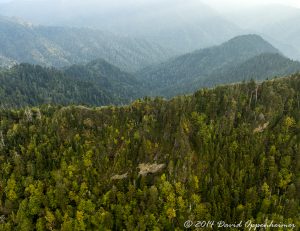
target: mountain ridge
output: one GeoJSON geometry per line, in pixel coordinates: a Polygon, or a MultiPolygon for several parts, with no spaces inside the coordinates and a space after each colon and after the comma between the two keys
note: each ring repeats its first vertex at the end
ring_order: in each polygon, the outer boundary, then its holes
{"type": "MultiPolygon", "coordinates": [[[[101,68],[107,67],[107,70],[101,73],[93,71],[89,66],[89,64],[78,66],[75,65],[63,70],[24,63],[16,65],[10,68],[0,69],[0,108],[15,108],[30,106],[35,106],[43,104],[58,104],[62,105],[79,104],[92,106],[119,105],[130,103],[134,99],[141,95],[140,83],[131,75],[122,71],[118,68],[113,66],[105,61],[101,62],[98,67],[101,68]]],[[[98,61],[93,61],[92,64],[96,65],[98,61]]]]}
{"type": "Polygon", "coordinates": [[[0,34],[1,32],[0,42],[2,45],[2,49],[0,52],[3,61],[2,66],[12,63],[20,63],[24,62],[48,66],[62,67],[78,63],[86,63],[98,58],[102,58],[126,71],[131,72],[154,63],[158,63],[172,56],[172,51],[166,49],[156,44],[148,42],[144,39],[138,39],[118,36],[110,33],[88,28],[48,27],[28,24],[24,22],[19,22],[9,18],[2,17],[0,21],[0,34]]]}
{"type": "Polygon", "coordinates": [[[178,85],[184,81],[189,82],[199,78],[200,77],[204,78],[209,76],[210,73],[223,67],[232,66],[238,63],[241,63],[262,53],[281,53],[280,51],[267,42],[261,37],[254,34],[244,35],[235,37],[220,45],[195,51],[169,60],[161,64],[148,67],[136,73],[137,76],[151,86],[151,88],[160,88],[169,87],[174,85],[178,85]]]}
{"type": "Polygon", "coordinates": [[[300,62],[298,61],[291,60],[277,53],[263,53],[244,62],[236,64],[232,66],[225,67],[214,71],[207,77],[191,83],[184,83],[186,84],[179,87],[189,89],[184,92],[192,92],[196,90],[200,87],[203,88],[208,88],[215,87],[219,85],[234,84],[246,81],[254,80],[255,81],[263,81],[267,79],[271,79],[280,76],[288,76],[295,73],[300,72],[300,62]]]}
{"type": "Polygon", "coordinates": [[[76,1],[70,4],[70,1],[64,1],[68,6],[68,10],[62,7],[59,1],[54,0],[41,2],[37,0],[26,4],[19,1],[13,2],[2,7],[2,14],[10,16],[17,15],[35,23],[56,26],[72,26],[97,28],[101,30],[109,31],[113,33],[142,39],[146,39],[150,42],[175,51],[176,55],[183,54],[198,49],[218,44],[227,40],[232,37],[241,33],[241,31],[235,24],[230,22],[217,12],[206,4],[196,0],[183,1],[179,0],[171,0],[157,1],[151,0],[139,2],[138,4],[126,4],[120,2],[112,7],[107,8],[105,3],[101,4],[96,1],[85,3],[81,3],[79,8],[76,1]],[[44,10],[45,4],[48,10],[43,14],[39,13],[44,10]],[[60,13],[56,18],[52,17],[58,10],[60,13]]]}

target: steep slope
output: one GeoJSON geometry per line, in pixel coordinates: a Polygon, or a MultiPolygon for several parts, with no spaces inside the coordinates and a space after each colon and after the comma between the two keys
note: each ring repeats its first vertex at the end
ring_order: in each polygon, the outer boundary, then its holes
{"type": "MultiPolygon", "coordinates": [[[[159,46],[141,39],[133,39],[126,37],[122,37],[96,30],[75,28],[51,27],[36,26],[26,23],[2,17],[0,20],[0,31],[1,35],[0,40],[1,45],[0,56],[19,63],[25,62],[50,66],[60,67],[78,63],[85,63],[98,58],[102,58],[126,71],[133,71],[152,64],[161,62],[171,56],[171,52],[159,46]]],[[[5,61],[2,65],[7,64],[5,61]]]]}
{"type": "MultiPolygon", "coordinates": [[[[242,230],[249,229],[246,225],[265,224],[281,225],[285,229],[297,230],[300,225],[300,145],[300,109],[299,105],[300,75],[288,78],[256,84],[253,82],[220,87],[210,90],[204,89],[191,96],[175,98],[169,102],[161,99],[138,101],[124,107],[87,108],[81,107],[50,107],[28,108],[24,110],[0,110],[0,181],[1,185],[0,198],[0,211],[2,218],[0,229],[6,231],[23,230],[186,230],[184,223],[191,219],[193,229],[197,229],[196,220],[226,221],[227,225],[241,221],[242,230]]],[[[211,223],[212,230],[220,230],[217,223],[211,223]]]]}
{"type": "Polygon", "coordinates": [[[184,94],[185,93],[190,93],[195,91],[199,88],[216,86],[222,84],[234,83],[244,81],[255,80],[260,81],[273,78],[277,76],[287,76],[300,71],[300,62],[291,60],[279,54],[265,53],[254,57],[244,62],[232,65],[228,65],[213,71],[205,78],[201,77],[190,82],[184,81],[174,86],[167,87],[160,92],[166,96],[172,96],[175,92],[184,94]]]}
{"type": "Polygon", "coordinates": [[[65,69],[64,72],[66,75],[74,79],[91,83],[106,90],[112,96],[115,98],[124,99],[136,99],[142,95],[142,89],[141,87],[142,83],[137,80],[134,76],[128,73],[121,71],[118,67],[114,66],[102,59],[98,59],[91,62],[85,65],[74,65],[65,69]]]}
{"type": "MultiPolygon", "coordinates": [[[[221,45],[196,51],[176,58],[164,63],[146,68],[138,72],[136,75],[144,81],[147,81],[152,89],[154,89],[152,93],[155,94],[159,91],[160,95],[165,88],[174,86],[189,82],[193,82],[202,78],[208,77],[213,71],[241,63],[262,53],[279,53],[279,51],[260,37],[256,35],[245,35],[236,37],[221,45]]],[[[172,92],[173,96],[178,92],[172,92]]]]}
{"type": "Polygon", "coordinates": [[[212,73],[209,78],[204,81],[209,86],[213,86],[212,83],[215,85],[223,83],[231,83],[239,81],[248,81],[252,79],[260,81],[277,76],[286,76],[300,71],[300,62],[291,60],[279,54],[264,53],[258,56],[252,58],[248,60],[243,63],[236,65],[232,67],[223,68],[223,70],[217,70],[212,73]],[[210,85],[207,81],[211,81],[210,85]]]}
{"type": "Polygon", "coordinates": [[[117,68],[104,61],[91,63],[86,66],[74,66],[64,71],[27,64],[21,64],[9,69],[4,69],[0,71],[0,108],[6,108],[30,106],[45,104],[59,104],[63,105],[76,104],[99,106],[106,105],[127,103],[141,95],[140,90],[140,84],[131,75],[122,72],[117,68]]]}

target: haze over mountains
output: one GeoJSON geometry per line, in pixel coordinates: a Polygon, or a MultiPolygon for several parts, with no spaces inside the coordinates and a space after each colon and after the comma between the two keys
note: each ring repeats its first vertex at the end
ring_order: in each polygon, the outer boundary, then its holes
{"type": "Polygon", "coordinates": [[[152,1],[148,0],[130,4],[130,1],[118,2],[109,3],[105,1],[86,1],[85,3],[64,1],[13,1],[1,7],[0,14],[4,14],[10,16],[16,15],[37,24],[85,27],[90,27],[112,32],[120,35],[141,38],[175,51],[179,55],[197,49],[219,44],[243,32],[232,23],[229,22],[210,7],[195,0],[187,1],[176,0],[152,1]],[[59,12],[57,17],[52,17],[59,12]]]}
{"type": "Polygon", "coordinates": [[[169,97],[193,92],[200,88],[243,81],[256,80],[263,80],[277,76],[286,76],[300,71],[300,62],[290,60],[282,55],[277,49],[257,35],[242,35],[234,38],[219,46],[203,49],[174,58],[163,63],[151,66],[131,74],[126,72],[102,59],[95,60],[85,64],[78,64],[63,68],[61,70],[26,64],[17,65],[12,68],[0,70],[0,106],[4,108],[13,107],[35,106],[46,103],[66,105],[71,104],[80,104],[92,106],[115,105],[126,104],[144,96],[158,96],[169,97]]]}
{"type": "MultiPolygon", "coordinates": [[[[77,1],[19,1],[15,0],[0,4],[0,13],[9,16],[16,16],[21,18],[0,17],[0,66],[9,67],[19,63],[36,64],[56,68],[57,70],[40,67],[43,73],[51,73],[54,79],[61,74],[65,82],[73,78],[75,83],[67,83],[66,88],[79,89],[83,81],[91,91],[103,96],[103,100],[88,98],[80,102],[87,105],[125,103],[142,96],[159,96],[170,97],[180,94],[190,93],[202,87],[211,87],[218,84],[231,83],[252,79],[261,80],[279,75],[288,75],[299,71],[299,63],[290,59],[298,57],[297,25],[288,27],[299,15],[299,10],[291,7],[259,6],[253,10],[249,9],[228,15],[224,12],[215,10],[206,4],[196,1],[182,1],[178,0],[127,2],[122,4],[118,1],[108,3],[104,1],[97,2],[91,0],[84,3],[77,1]],[[268,9],[274,10],[274,16],[267,16],[263,13],[268,9]],[[249,17],[256,12],[256,19],[249,17]],[[41,13],[41,7],[48,9],[41,13]],[[249,30],[254,33],[246,35],[249,30]],[[52,17],[56,13],[58,17],[52,17]]],[[[36,67],[28,65],[26,69],[29,76],[36,76],[36,67]]],[[[75,94],[70,101],[62,99],[62,103],[79,102],[75,94]]],[[[49,97],[43,96],[41,102],[49,102],[49,97]]],[[[42,91],[56,86],[49,83],[42,91]]],[[[23,69],[23,65],[14,67],[16,70],[23,69]]],[[[24,105],[33,103],[24,99],[24,105]]],[[[64,85],[61,79],[59,83],[55,81],[59,86],[64,85]]],[[[17,71],[13,75],[17,81],[17,71]]],[[[36,82],[32,77],[29,82],[36,82]]]]}
{"type": "Polygon", "coordinates": [[[0,14],[10,16],[15,16],[34,23],[43,25],[81,27],[90,27],[99,29],[103,31],[108,31],[121,36],[128,36],[134,38],[148,39],[147,41],[174,51],[177,55],[186,53],[198,49],[220,44],[235,36],[243,34],[252,33],[258,34],[281,50],[287,57],[300,60],[299,42],[300,34],[298,27],[300,18],[300,9],[294,7],[268,3],[255,6],[251,8],[241,8],[224,11],[207,1],[203,1],[191,0],[187,1],[177,0],[170,0],[156,1],[150,0],[136,1],[132,0],[120,1],[116,0],[112,1],[103,0],[99,1],[91,0],[86,1],[56,0],[33,0],[27,1],[14,0],[0,4],[0,14]],[[272,12],[272,14],[265,13],[272,12]]]}
{"type": "Polygon", "coordinates": [[[110,33],[92,29],[82,28],[54,27],[36,26],[25,22],[3,17],[0,17],[0,42],[1,46],[0,53],[0,65],[4,66],[24,62],[49,66],[61,67],[73,64],[86,63],[95,59],[102,58],[126,71],[132,72],[149,65],[163,61],[170,57],[174,53],[169,50],[162,47],[156,44],[148,42],[143,39],[138,39],[118,36],[110,33]]]}
{"type": "Polygon", "coordinates": [[[246,35],[236,37],[221,45],[196,51],[176,58],[160,64],[145,68],[137,73],[138,78],[148,83],[151,95],[173,96],[180,94],[190,93],[202,87],[211,87],[217,84],[228,83],[232,83],[240,81],[253,79],[256,80],[263,80],[269,77],[273,77],[277,75],[286,75],[291,74],[300,70],[300,63],[288,59],[282,56],[281,52],[259,36],[255,35],[246,35]]]}
{"type": "Polygon", "coordinates": [[[226,18],[230,21],[234,22],[236,25],[245,30],[254,32],[262,36],[274,45],[279,49],[286,55],[291,58],[300,60],[300,31],[299,27],[300,23],[300,9],[298,8],[276,4],[272,5],[259,6],[248,8],[226,14],[226,18]],[[272,13],[265,13],[270,12],[272,13]]]}

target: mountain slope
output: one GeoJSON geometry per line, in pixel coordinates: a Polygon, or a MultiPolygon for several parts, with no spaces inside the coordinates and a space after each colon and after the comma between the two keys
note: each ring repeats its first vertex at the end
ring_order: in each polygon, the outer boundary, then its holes
{"type": "Polygon", "coordinates": [[[73,66],[64,71],[27,64],[23,64],[17,65],[10,69],[4,69],[0,71],[0,108],[7,108],[31,106],[45,104],[59,104],[63,105],[76,104],[99,106],[105,105],[129,103],[133,99],[141,95],[140,89],[140,85],[136,79],[129,74],[122,72],[118,68],[111,65],[106,62],[101,60],[90,63],[85,66],[73,66]],[[93,69],[97,66],[97,70],[93,69]]]}
{"type": "Polygon", "coordinates": [[[167,87],[160,92],[167,96],[172,96],[175,92],[183,94],[196,91],[200,87],[211,87],[216,86],[222,84],[234,83],[244,81],[255,80],[260,81],[273,78],[277,76],[287,76],[300,71],[300,62],[291,60],[279,54],[265,53],[254,57],[244,62],[232,65],[228,65],[224,67],[215,70],[210,73],[208,77],[200,77],[191,82],[183,81],[174,86],[167,87]]]}
{"type": "MultiPolygon", "coordinates": [[[[167,101],[157,98],[153,100],[137,101],[130,105],[123,107],[88,108],[80,107],[51,107],[47,106],[22,110],[0,110],[0,181],[1,185],[0,198],[0,211],[3,220],[0,224],[0,230],[176,230],[185,230],[186,221],[196,219],[218,221],[225,220],[229,225],[240,221],[243,228],[246,224],[260,224],[266,220],[274,224],[285,225],[295,231],[300,225],[300,145],[300,109],[299,105],[300,75],[287,78],[255,84],[254,82],[219,87],[211,90],[203,89],[191,96],[177,98],[167,101]]],[[[212,230],[220,230],[215,223],[212,230]]]]}
{"type": "Polygon", "coordinates": [[[269,41],[282,51],[287,57],[294,59],[300,60],[300,38],[300,32],[299,28],[300,18],[300,10],[299,8],[276,4],[265,4],[267,5],[260,6],[253,8],[241,10],[235,13],[229,13],[226,17],[230,21],[234,22],[241,28],[252,31],[263,36],[263,37],[269,41]],[[266,14],[266,12],[272,12],[272,14],[266,14]]]}
{"type": "Polygon", "coordinates": [[[228,67],[218,71],[214,71],[207,80],[208,80],[214,83],[214,85],[220,84],[229,83],[240,81],[258,80],[259,81],[276,76],[286,76],[300,71],[300,62],[291,60],[279,54],[264,53],[258,56],[252,58],[248,60],[243,63],[236,65],[232,67],[228,67]]]}
{"type": "Polygon", "coordinates": [[[101,87],[111,94],[114,98],[125,99],[136,99],[142,95],[141,81],[140,83],[133,75],[122,71],[117,67],[112,65],[104,60],[99,59],[91,62],[85,65],[74,65],[63,70],[64,74],[74,79],[91,83],[95,86],[101,87]]]}
{"type": "MultiPolygon", "coordinates": [[[[85,63],[98,58],[102,58],[126,71],[133,71],[152,64],[161,62],[171,56],[171,52],[159,46],[141,39],[133,39],[126,37],[117,36],[110,33],[106,33],[98,30],[74,28],[52,27],[35,26],[30,24],[2,17],[0,19],[0,32],[1,34],[0,41],[2,48],[0,51],[0,56],[18,63],[24,62],[58,67],[67,66],[71,64],[81,63],[85,63]]],[[[7,61],[2,63],[2,66],[8,63],[7,61]]]]}
{"type": "Polygon", "coordinates": [[[62,2],[58,0],[33,0],[25,2],[19,1],[13,1],[0,7],[0,13],[10,16],[18,16],[38,24],[60,26],[92,27],[126,36],[150,39],[152,43],[159,44],[164,47],[174,50],[179,54],[183,54],[198,49],[219,44],[241,33],[240,29],[232,23],[228,21],[214,10],[208,6],[197,0],[181,1],[183,0],[147,0],[141,1],[131,4],[125,1],[120,1],[116,4],[112,3],[108,5],[105,1],[86,1],[66,0],[62,2]],[[47,11],[43,10],[47,7],[47,11]]]}
{"type": "MultiPolygon", "coordinates": [[[[148,82],[152,89],[155,87],[154,94],[158,92],[161,93],[164,88],[175,86],[187,82],[193,82],[198,79],[208,77],[213,71],[241,63],[262,53],[279,53],[279,51],[260,37],[256,35],[245,35],[236,37],[221,45],[196,51],[171,60],[167,62],[149,67],[142,70],[136,74],[141,79],[148,82]],[[161,91],[157,89],[161,87],[161,91]]],[[[173,95],[178,94],[175,91],[173,95]]],[[[199,85],[194,87],[200,87],[199,85]]]]}

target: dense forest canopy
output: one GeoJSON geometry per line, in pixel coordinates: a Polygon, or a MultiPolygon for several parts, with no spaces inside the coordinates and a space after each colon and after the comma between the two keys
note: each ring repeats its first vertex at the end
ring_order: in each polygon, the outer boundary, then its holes
{"type": "Polygon", "coordinates": [[[300,75],[295,75],[288,78],[278,79],[257,84],[253,81],[246,83],[200,90],[191,96],[180,96],[168,101],[159,98],[138,100],[127,106],[92,108],[73,106],[64,107],[47,105],[19,110],[0,110],[0,209],[1,217],[0,230],[160,230],[185,230],[183,225],[186,220],[221,220],[231,223],[250,220],[254,223],[263,223],[268,220],[278,224],[293,224],[300,228],[300,93],[300,75]]]}
{"type": "Polygon", "coordinates": [[[96,60],[85,65],[74,65],[64,70],[60,70],[53,68],[48,68],[36,65],[24,64],[17,65],[9,69],[4,69],[0,70],[0,108],[13,108],[31,106],[35,106],[43,104],[59,104],[64,105],[77,104],[93,106],[114,105],[126,104],[142,95],[140,83],[131,75],[122,71],[118,68],[102,60],[96,60]]]}

